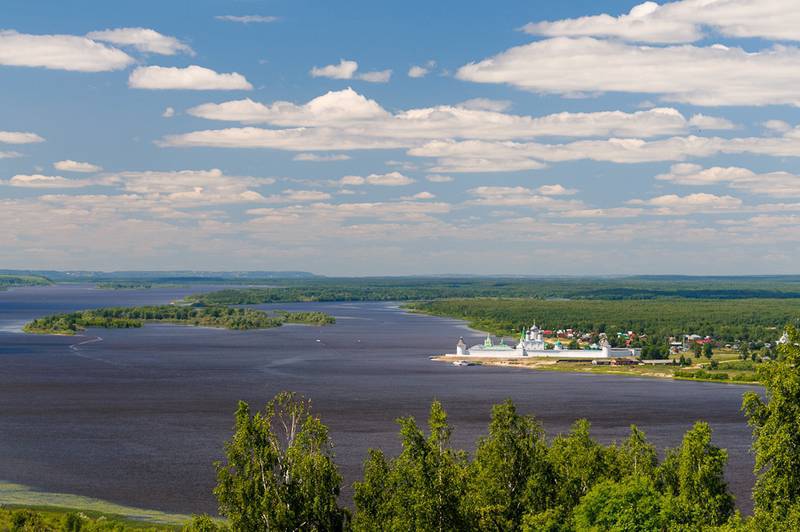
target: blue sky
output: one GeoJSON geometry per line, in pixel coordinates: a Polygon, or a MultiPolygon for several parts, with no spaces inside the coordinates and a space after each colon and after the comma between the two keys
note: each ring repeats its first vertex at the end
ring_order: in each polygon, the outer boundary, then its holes
{"type": "Polygon", "coordinates": [[[685,273],[689,274],[796,273],[800,250],[800,112],[800,7],[787,0],[636,2],[298,2],[258,1],[130,2],[6,0],[0,36],[0,262],[10,268],[107,269],[295,269],[335,275],[460,273],[546,274],[685,273]]]}

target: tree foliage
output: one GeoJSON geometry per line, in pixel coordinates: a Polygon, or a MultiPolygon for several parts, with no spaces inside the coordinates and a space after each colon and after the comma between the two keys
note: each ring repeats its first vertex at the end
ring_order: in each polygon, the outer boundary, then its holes
{"type": "Polygon", "coordinates": [[[756,459],[755,468],[758,477],[754,491],[756,517],[763,523],[781,523],[789,521],[800,524],[800,443],[800,331],[790,326],[787,331],[788,341],[778,347],[779,360],[764,365],[761,371],[761,380],[765,389],[766,400],[756,393],[750,392],[745,395],[743,408],[753,429],[754,442],[753,447],[756,459]]]}
{"type": "Polygon", "coordinates": [[[228,518],[234,530],[262,531],[293,530],[326,531],[341,530],[347,522],[348,513],[338,505],[341,477],[333,461],[332,445],[325,425],[311,413],[310,403],[290,393],[281,393],[268,403],[264,413],[258,412],[252,415],[248,404],[240,402],[236,414],[235,434],[226,445],[226,463],[217,463],[218,484],[214,491],[219,501],[220,513],[228,518]]]}

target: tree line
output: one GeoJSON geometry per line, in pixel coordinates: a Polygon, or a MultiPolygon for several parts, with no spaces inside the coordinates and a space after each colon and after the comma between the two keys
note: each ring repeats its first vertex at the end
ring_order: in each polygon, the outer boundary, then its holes
{"type": "Polygon", "coordinates": [[[671,337],[681,338],[683,334],[708,335],[720,342],[775,342],[781,334],[781,329],[786,323],[797,324],[800,313],[800,300],[754,299],[728,300],[696,300],[674,299],[612,301],[578,300],[482,299],[454,299],[412,303],[407,305],[409,309],[434,315],[463,319],[476,329],[488,331],[498,335],[515,336],[534,322],[544,329],[561,329],[572,328],[582,332],[607,333],[612,341],[618,332],[632,331],[649,336],[648,340],[638,345],[655,354],[667,354],[667,340],[671,337]]]}
{"type": "Polygon", "coordinates": [[[191,296],[189,300],[211,304],[256,304],[301,301],[411,301],[456,298],[500,297],[509,298],[600,300],[683,299],[800,299],[800,276],[750,277],[715,277],[635,276],[620,278],[590,278],[448,277],[394,277],[359,279],[343,278],[275,279],[269,287],[233,288],[191,296]]]}

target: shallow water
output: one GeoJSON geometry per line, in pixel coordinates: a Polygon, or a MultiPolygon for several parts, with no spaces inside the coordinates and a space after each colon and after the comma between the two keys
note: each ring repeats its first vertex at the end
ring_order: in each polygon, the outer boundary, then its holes
{"type": "Polygon", "coordinates": [[[483,339],[458,321],[404,313],[390,303],[334,303],[269,305],[260,308],[319,309],[337,316],[337,325],[320,328],[293,325],[269,330],[243,332],[153,324],[135,330],[93,330],[76,337],[35,336],[14,332],[29,319],[49,313],[104,306],[166,303],[200,288],[102,291],[82,285],[14,289],[0,294],[0,479],[46,490],[95,497],[127,505],[183,513],[215,511],[213,461],[222,458],[222,442],[230,435],[236,403],[239,398],[259,407],[280,390],[293,390],[309,396],[333,435],[338,462],[348,486],[357,478],[368,447],[398,451],[396,417],[409,414],[424,422],[431,399],[442,400],[455,427],[454,444],[469,449],[486,428],[491,405],[511,397],[522,412],[537,415],[550,434],[567,430],[575,419],[586,416],[592,423],[594,436],[605,442],[624,438],[631,423],[639,425],[659,448],[676,445],[695,418],[711,422],[715,443],[729,450],[728,478],[742,511],[750,511],[749,492],[753,484],[750,432],[740,412],[741,394],[755,387],[613,376],[531,371],[511,368],[459,367],[429,361],[428,356],[450,351],[461,334],[472,344],[483,339]]]}

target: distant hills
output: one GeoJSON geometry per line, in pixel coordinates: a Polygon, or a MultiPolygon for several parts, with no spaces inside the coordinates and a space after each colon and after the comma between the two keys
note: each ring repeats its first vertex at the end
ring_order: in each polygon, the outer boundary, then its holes
{"type": "Polygon", "coordinates": [[[311,279],[319,277],[311,273],[302,271],[260,271],[226,272],[182,270],[168,271],[116,271],[112,272],[79,270],[73,271],[41,270],[22,270],[0,269],[0,275],[29,276],[41,276],[56,282],[92,282],[115,281],[154,281],[162,283],[167,282],[202,282],[277,279],[311,279]]]}

